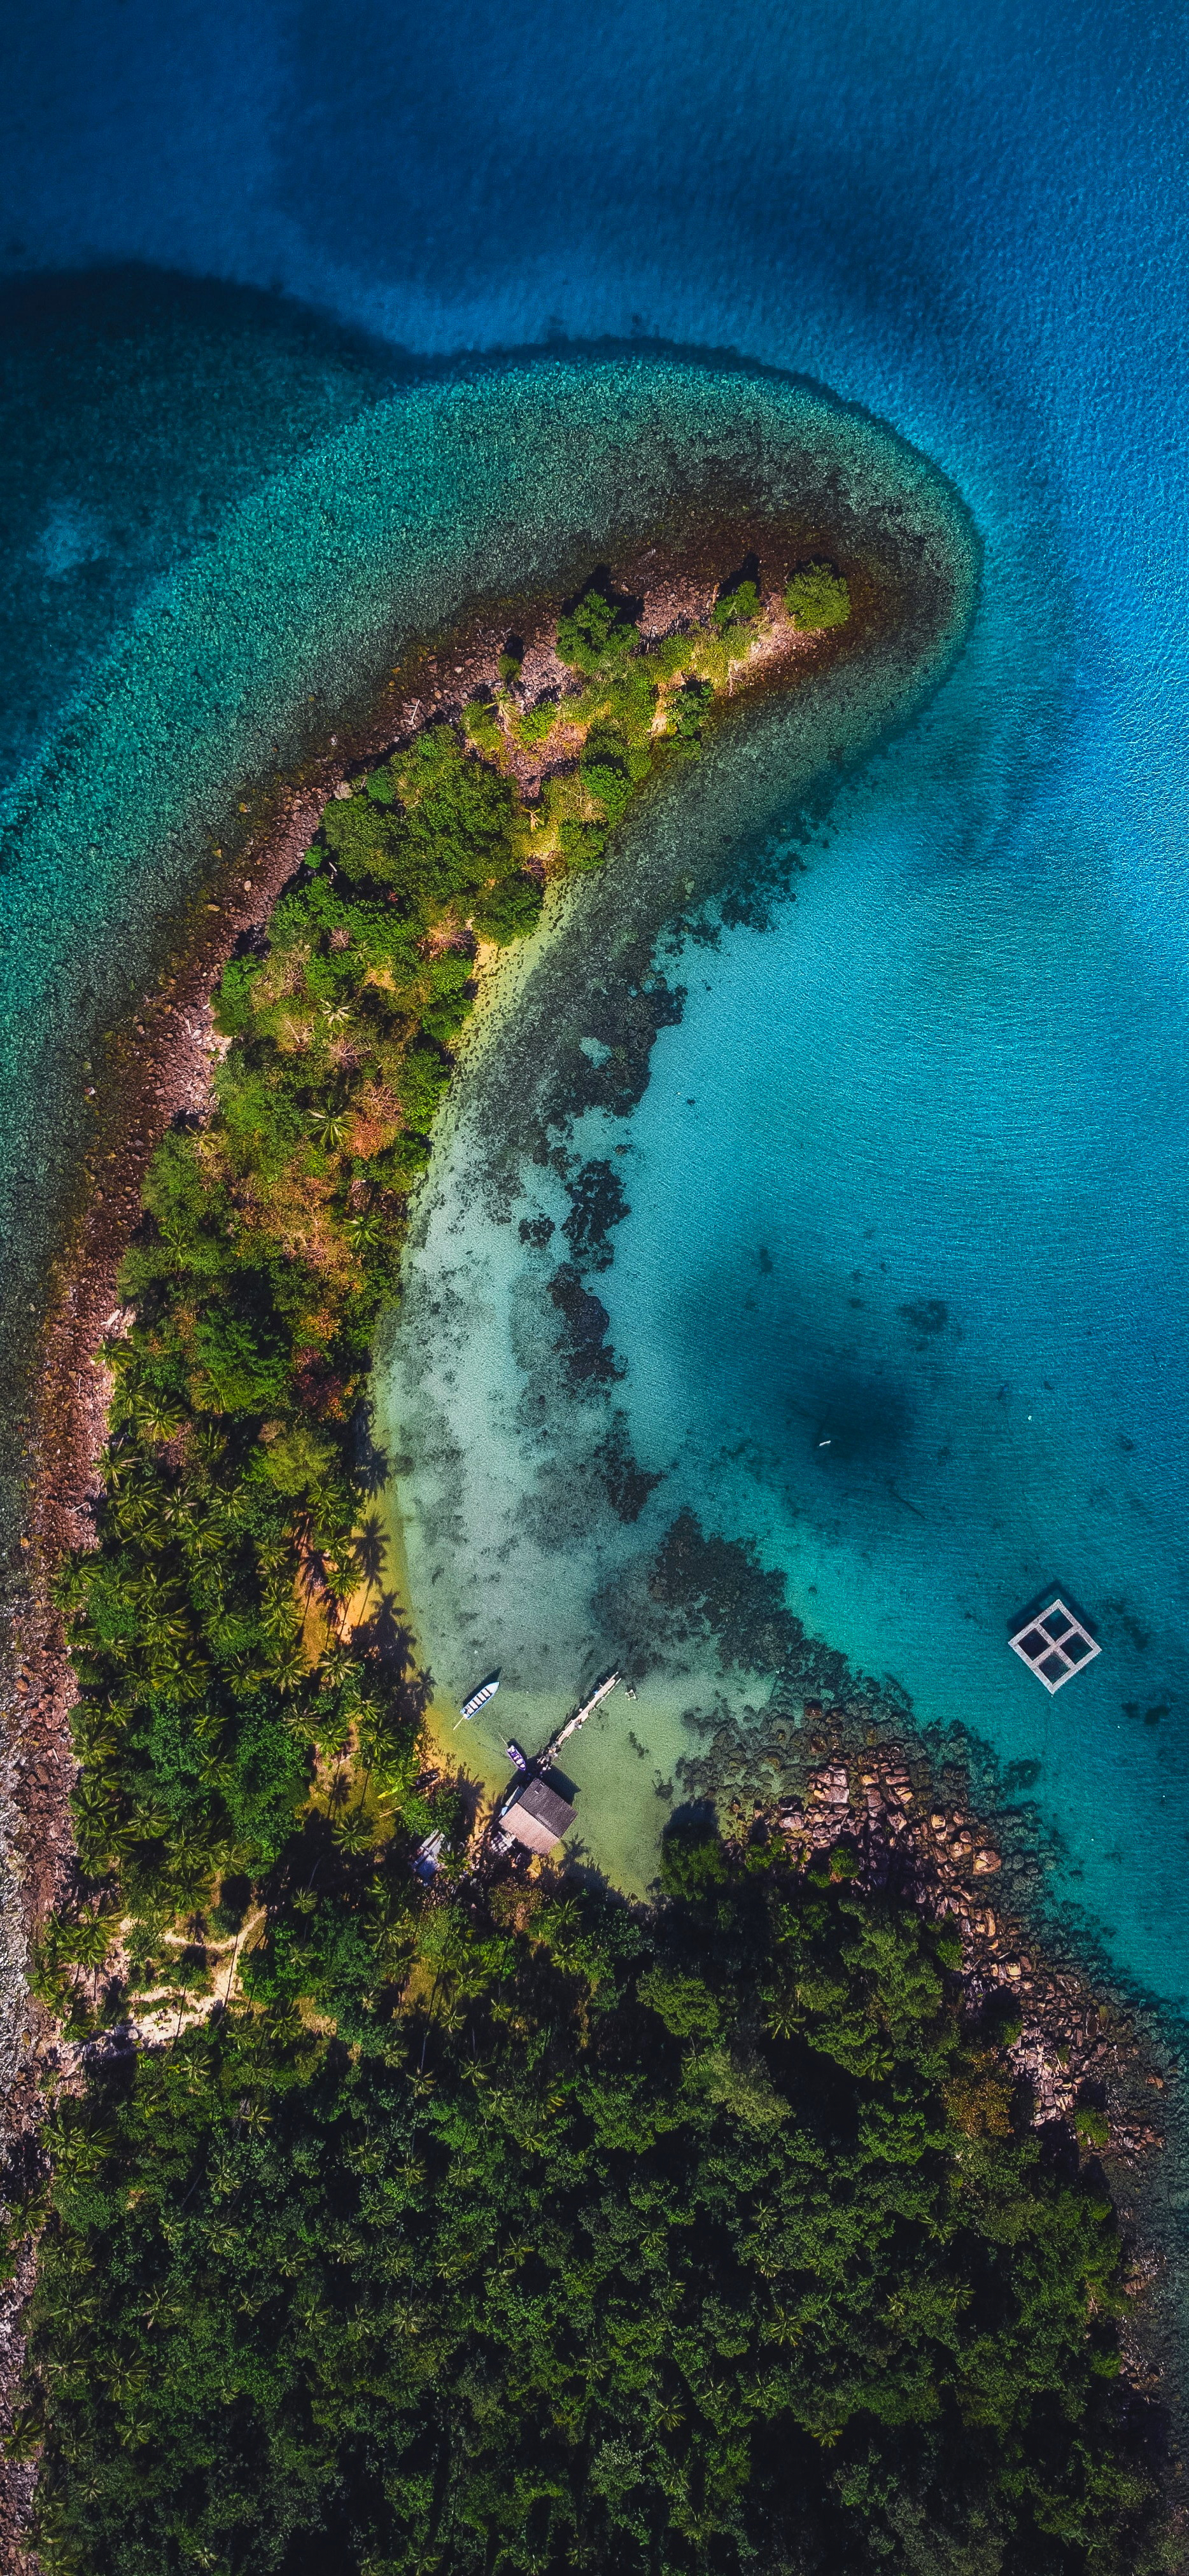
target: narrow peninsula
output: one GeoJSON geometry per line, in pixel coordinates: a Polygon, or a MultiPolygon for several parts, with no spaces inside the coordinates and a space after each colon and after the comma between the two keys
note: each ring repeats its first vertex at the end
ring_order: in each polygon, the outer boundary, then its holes
{"type": "MultiPolygon", "coordinates": [[[[673,1819],[648,1905],[481,1835],[465,1778],[433,1752],[411,1635],[375,1602],[367,1565],[368,1357],[483,968],[537,926],[551,887],[601,867],[634,799],[667,793],[744,701],[852,650],[869,609],[863,565],[817,548],[773,567],[771,547],[647,594],[602,569],[502,634],[497,666],[453,705],[435,704],[425,656],[417,720],[342,769],[268,916],[247,926],[217,983],[209,1090],[181,1110],[152,1154],[103,1352],[108,1401],[91,1532],[56,1577],[75,1686],[74,1853],[41,1926],[35,1972],[46,2110],[12,2149],[11,2265],[39,2246],[11,2455],[28,2463],[31,2541],[48,2576],[564,2576],[581,2568],[637,2576],[925,2576],[1134,2576],[1172,2566],[1157,2409],[1130,2371],[1125,2321],[1137,2274],[1102,2173],[1107,2128],[1075,2070],[1067,2101],[1039,2103],[1019,2048],[1028,2008],[969,1961],[952,1886],[923,1871],[913,1834],[860,1807],[856,1766],[794,1811],[708,1798],[673,1819]]],[[[466,650],[437,645],[432,668],[466,668],[466,650]]]]}

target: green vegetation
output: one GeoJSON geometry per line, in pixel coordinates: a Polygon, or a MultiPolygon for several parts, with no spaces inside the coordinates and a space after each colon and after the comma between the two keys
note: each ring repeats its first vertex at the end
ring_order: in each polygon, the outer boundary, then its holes
{"type": "Polygon", "coordinates": [[[852,610],[848,585],[832,566],[822,561],[805,566],[794,575],[785,592],[785,606],[792,623],[801,630],[814,631],[838,627],[848,622],[852,610]]]}
{"type": "Polygon", "coordinates": [[[689,748],[698,742],[704,720],[713,696],[713,690],[710,682],[691,679],[671,697],[669,710],[670,732],[689,748]]]}
{"type": "Polygon", "coordinates": [[[747,577],[720,593],[712,612],[713,624],[721,636],[751,639],[761,614],[761,603],[756,583],[747,577]]]}
{"type": "MultiPolygon", "coordinates": [[[[68,1566],[61,1592],[80,1690],[74,1733],[83,1773],[74,1805],[83,1882],[77,1903],[46,1929],[37,1987],[77,2037],[134,2007],[164,2024],[228,1969],[219,1943],[182,1932],[212,1918],[229,1875],[258,1890],[317,1816],[353,1848],[441,1821],[442,1795],[419,1784],[420,1691],[376,1617],[356,1619],[375,1545],[359,1474],[360,1424],[372,1332],[394,1284],[410,1191],[428,1162],[432,1122],[452,1073],[452,1046],[472,1005],[477,943],[509,943],[535,927],[549,874],[597,866],[632,796],[666,759],[694,747],[715,692],[697,666],[722,648],[704,629],[646,650],[626,608],[591,588],[559,624],[559,638],[583,687],[512,714],[505,691],[467,704],[461,733],[435,722],[326,806],[314,847],[270,921],[266,953],[232,961],[215,1000],[224,1042],[211,1117],[170,1132],[145,1186],[145,1224],[121,1274],[129,1324],[106,1351],[115,1382],[95,1546],[68,1566]],[[511,741],[543,743],[563,720],[573,748],[530,802],[511,773],[511,741]]],[[[524,651],[512,638],[503,657],[519,675],[524,651]]]]}
{"type": "Polygon", "coordinates": [[[703,1828],[669,1840],[665,1899],[646,1915],[554,1886],[507,1883],[419,1910],[396,1860],[348,1862],[304,1902],[291,1861],[268,1886],[268,1939],[252,1954],[251,2007],[103,2076],[56,2112],[57,2171],[42,2249],[20,2448],[44,2441],[37,2544],[46,2569],[161,2576],[193,2568],[326,2576],[486,2571],[865,2576],[867,2571],[1129,2576],[1164,2565],[1141,2422],[1119,2382],[1120,2243],[1098,2172],[1028,2132],[995,2028],[965,2025],[947,1935],[905,1901],[859,1893],[823,1859],[801,1876],[773,1842],[725,1846],[703,1828]]]}
{"type": "Polygon", "coordinates": [[[96,1546],[68,1568],[62,1594],[81,1693],[74,1728],[83,1773],[75,1804],[80,1859],[88,1879],[75,1920],[51,1924],[40,1962],[40,1988],[78,2032],[145,1995],[167,2016],[177,1988],[171,1926],[207,1911],[225,1873],[262,1877],[320,1799],[340,1834],[364,1822],[333,1804],[347,1765],[368,1776],[367,1824],[375,1837],[395,1815],[425,1830],[433,1808],[415,1789],[417,1691],[395,1687],[376,1635],[344,1633],[343,1612],[364,1578],[368,1543],[358,1470],[358,1416],[376,1316],[391,1287],[410,1188],[429,1157],[428,1130],[451,1073],[450,1045],[471,1006],[474,935],[506,941],[538,918],[542,881],[523,867],[511,784],[464,753],[450,730],[437,726],[368,782],[372,792],[331,802],[308,865],[273,915],[267,956],[237,959],[225,971],[215,1015],[228,1044],[208,1122],[169,1134],[145,1189],[146,1224],[122,1271],[131,1322],[107,1353],[115,1381],[96,1546]],[[121,1917],[127,1958],[100,2005],[77,1970],[94,1967],[121,1917]]]}
{"type": "Polygon", "coordinates": [[[152,1163],[142,1232],[127,1256],[95,1546],[66,1568],[61,1592],[79,1686],[78,1889],[42,1939],[36,1981],[74,2039],[100,2043],[49,2113],[52,2172],[13,2183],[14,2231],[43,2228],[17,2452],[41,2454],[35,2536],[49,2576],[501,2576],[867,2576],[1125,2576],[1164,2565],[1144,2416],[1119,2379],[1120,2243],[1095,2161],[1095,2115],[1041,2147],[1014,2086],[1001,2028],[966,2019],[951,1935],[902,1899],[861,1892],[846,1844],[804,1874],[763,1830],[727,1845],[702,1824],[670,1832],[658,1905],[637,1910],[551,1880],[469,1878],[460,1787],[426,1767],[422,1683],[378,1590],[365,1400],[368,1355],[473,990],[476,946],[531,930],[551,872],[596,865],[632,796],[665,762],[688,757],[756,619],[740,585],[730,615],[645,649],[625,607],[592,589],[561,624],[576,688],[536,713],[502,691],[423,733],[334,800],[260,950],[228,965],[215,1004],[225,1050],[208,1119],[178,1123],[152,1163]],[[527,800],[510,755],[534,715],[541,745],[564,723],[564,755],[527,800]],[[445,1871],[427,1892],[410,1862],[431,1827],[445,1835],[445,1871]],[[104,2048],[131,2016],[154,2044],[104,2048]]]}
{"type": "Polygon", "coordinates": [[[462,712],[462,722],[467,738],[480,753],[490,758],[499,756],[503,746],[503,739],[497,706],[489,695],[480,694],[467,703],[462,712]]]}
{"type": "Polygon", "coordinates": [[[614,672],[617,666],[639,649],[639,631],[625,608],[597,588],[590,587],[573,609],[563,614],[558,623],[557,648],[559,659],[587,675],[602,676],[614,672]]]}

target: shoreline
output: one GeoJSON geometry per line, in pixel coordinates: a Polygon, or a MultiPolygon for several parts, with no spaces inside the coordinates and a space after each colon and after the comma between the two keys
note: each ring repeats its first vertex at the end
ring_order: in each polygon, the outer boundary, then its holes
{"type": "MultiPolygon", "coordinates": [[[[895,1878],[909,1888],[917,1905],[953,1922],[962,1941],[962,1979],[973,2004],[997,1991],[1006,1995],[1019,2010],[1022,2031],[1010,2050],[1014,2065],[1034,2090],[1036,2125],[1070,2118],[1085,2088],[1117,2091],[1109,2112],[1110,2136],[1099,2141],[1104,2150],[1131,2162],[1163,2145],[1163,2132],[1138,2119],[1119,2091],[1127,2073],[1140,2074],[1146,2053],[1112,2005],[1096,1997],[1088,1976],[1046,1955],[1043,1922],[1023,1922],[1018,1892],[999,1893],[1005,1857],[993,1818],[980,1817],[970,1796],[943,1794],[932,1765],[893,1731],[882,1732],[859,1752],[838,1733],[834,1753],[816,1759],[801,1794],[776,1798],[763,1821],[805,1858],[845,1840],[861,1854],[860,1884],[879,1888],[895,1878]]],[[[729,1823],[738,1838],[751,1826],[741,1801],[729,1823]]],[[[817,1722],[830,1733],[832,1711],[817,1710],[817,1722]]],[[[1149,2071],[1142,2082],[1162,2092],[1162,2078],[1149,2071]]]]}
{"type": "MultiPolygon", "coordinates": [[[[50,1592],[53,1568],[66,1550],[86,1544],[109,1391],[96,1359],[104,1334],[119,1318],[116,1271],[141,1218],[141,1186],[163,1136],[181,1114],[198,1115],[209,1100],[213,1052],[212,995],[239,943],[263,930],[297,867],[328,802],[352,775],[434,720],[457,720],[473,691],[495,689],[506,636],[522,630],[526,697],[571,678],[547,638],[557,616],[559,593],[495,602],[443,636],[418,640],[393,668],[382,696],[300,779],[263,792],[241,843],[205,887],[197,888],[166,946],[168,963],[125,1021],[103,1042],[105,1061],[96,1064],[94,1129],[79,1166],[49,1269],[49,1294],[37,1328],[24,1415],[28,1507],[16,1539],[25,1590],[11,1622],[11,1705],[21,1734],[4,1752],[18,1831],[13,1856],[30,1943],[64,1885],[75,1853],[68,1804],[76,1772],[68,1722],[74,1686],[50,1592]]],[[[615,556],[620,587],[642,589],[641,633],[649,642],[679,621],[705,614],[718,586],[714,564],[749,557],[758,534],[773,561],[789,570],[817,533],[753,523],[710,516],[685,547],[630,549],[615,556]]],[[[780,612],[747,677],[727,693],[734,704],[779,688],[790,664],[816,668],[838,654],[835,636],[800,636],[780,612]]],[[[26,2134],[34,2108],[32,2067],[26,2058],[0,2118],[5,2139],[26,2134]]],[[[858,659],[881,616],[856,573],[857,613],[842,650],[858,659]]],[[[547,762],[516,746],[506,766],[522,790],[537,787],[547,762]]],[[[51,2044],[52,2022],[30,1995],[23,2011],[37,2060],[51,2044]]],[[[495,954],[482,980],[490,1003],[510,951],[495,954]]],[[[775,608],[785,571],[768,588],[775,608]]]]}
{"type": "MultiPolygon", "coordinates": [[[[68,1798],[75,1770],[68,1729],[73,1680],[48,1590],[50,1565],[66,1548],[84,1546],[110,1387],[96,1361],[100,1340],[117,1320],[115,1270],[141,1215],[141,1183],[163,1134],[180,1115],[200,1116],[208,1101],[216,1048],[211,1011],[212,987],[239,942],[264,928],[327,804],[352,771],[435,718],[458,715],[470,689],[496,685],[501,628],[490,624],[481,637],[419,648],[403,691],[392,680],[390,703],[307,785],[289,791],[267,830],[248,842],[201,907],[192,907],[190,943],[110,1048],[109,1082],[63,1250],[54,1266],[33,1415],[31,1505],[24,1539],[32,1597],[21,1617],[15,1699],[23,1736],[14,1757],[28,1854],[22,1888],[28,1926],[35,1931],[66,1882],[73,1857],[68,1798]]],[[[867,1777],[822,1764],[799,1811],[789,1801],[772,1826],[806,1853],[834,1846],[841,1830],[861,1837],[872,1886],[900,1853],[922,1905],[950,1898],[963,1926],[963,1982],[1033,1990],[1017,2052],[1045,2119],[1066,2118],[1080,2086],[1097,2082],[1105,2055],[1117,2070],[1128,2042],[1074,2024],[1086,1987],[1033,1961],[1027,1952],[1044,1937],[1009,1926],[1015,1947],[991,1967],[998,1935],[961,1908],[966,1868],[989,1879],[1000,1868],[990,1836],[975,1847],[973,1810],[942,1818],[949,1847],[943,1852],[940,1825],[907,1815],[916,1793],[890,1748],[875,1747],[867,1777]]],[[[55,2022],[30,1996],[24,2014],[34,2040],[6,2120],[9,2143],[29,2137],[37,2122],[32,2063],[55,2066],[55,2022]]],[[[792,628],[756,658],[754,678],[729,694],[736,699],[784,682],[791,664],[820,661],[820,639],[801,639],[792,628]]],[[[526,617],[525,688],[540,693],[560,670],[526,617]]],[[[1159,2134],[1120,2125],[1111,2148],[1129,2158],[1152,2150],[1159,2134]]],[[[386,1511],[395,1571],[408,1591],[398,1499],[386,1511]]],[[[672,582],[657,591],[654,628],[640,620],[643,635],[666,633],[676,594],[672,582]]],[[[544,763],[525,755],[508,763],[522,788],[538,783],[544,763]]],[[[500,980],[493,963],[482,984],[493,1007],[500,980]]],[[[19,2282],[10,2306],[9,2349],[25,2284],[19,2282]]],[[[467,1746],[444,1739],[438,1747],[460,1762],[467,1746]]],[[[437,1737],[435,1702],[423,1722],[437,1737]]],[[[19,2504],[7,2538],[16,2546],[19,2504]]]]}

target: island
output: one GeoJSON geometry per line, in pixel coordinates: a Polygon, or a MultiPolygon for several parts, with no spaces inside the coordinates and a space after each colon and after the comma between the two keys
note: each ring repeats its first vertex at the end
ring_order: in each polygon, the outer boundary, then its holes
{"type": "Polygon", "coordinates": [[[39,2249],[10,2455],[29,2464],[31,2540],[45,2569],[123,2576],[200,2568],[282,2576],[602,2570],[658,2576],[869,2570],[1117,2576],[1174,2565],[1160,2408],[1133,2366],[1125,2322],[1139,2273],[1103,2173],[1111,2126],[1071,2039],[1059,2101],[1034,2080],[1044,1980],[1004,1953],[966,1885],[1000,1868],[992,1836],[928,1822],[931,1801],[875,1747],[866,1769],[825,1742],[800,1804],[709,1795],[673,1816],[651,1901],[631,1904],[555,1853],[497,1834],[424,1726],[427,1690],[410,1634],[375,1612],[363,1543],[369,1357],[465,1025],[492,960],[536,931],[552,891],[602,866],[635,799],[669,794],[748,699],[853,646],[864,570],[838,553],[769,567],[745,554],[667,622],[603,565],[551,609],[502,632],[488,678],[341,769],[307,846],[219,975],[209,1092],[180,1110],[153,1151],[109,1329],[93,1542],[68,1551],[55,1582],[74,1679],[76,1869],[40,1928],[35,1978],[51,2107],[15,2141],[7,2186],[11,2270],[39,2249]]]}

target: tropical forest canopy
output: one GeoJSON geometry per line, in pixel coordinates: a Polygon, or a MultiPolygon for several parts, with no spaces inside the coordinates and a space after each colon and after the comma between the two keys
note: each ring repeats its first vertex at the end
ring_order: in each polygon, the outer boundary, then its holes
{"type": "Polygon", "coordinates": [[[666,1847],[664,1898],[648,1913],[560,1887],[507,1883],[428,1904],[395,1851],[379,1866],[343,1855],[299,1889],[295,1854],[270,1891],[270,1935],[252,1955],[251,2008],[110,2069],[57,2112],[57,2177],[41,2259],[23,2440],[45,2439],[39,2546],[47,2567],[146,2576],[199,2568],[289,2576],[599,2570],[642,2576],[849,2576],[870,2570],[1125,2575],[1162,2564],[1141,2412],[1119,2380],[1120,2245],[1108,2194],[1067,2136],[1041,2144],[1023,2119],[999,2027],[964,2022],[955,1937],[904,1900],[857,1891],[843,1847],[797,1872],[778,1838],[725,1847],[710,1829],[677,1825],[666,1847]]]}
{"type": "Polygon", "coordinates": [[[425,1688],[390,1609],[370,1590],[368,1356],[475,984],[477,950],[530,930],[551,877],[597,864],[632,795],[698,750],[714,702],[763,630],[757,585],[736,579],[701,627],[645,645],[629,604],[595,584],[559,620],[562,693],[530,701],[510,638],[497,689],[403,745],[337,796],[261,940],[227,966],[215,1004],[223,1044],[209,1114],[177,1123],[151,1164],[142,1231],[127,1257],[94,1544],[66,1567],[60,1591],[76,1674],[78,1880],[41,1940],[36,1987],[86,2054],[49,2113],[51,2161],[13,2178],[14,2231],[43,2230],[17,2449],[40,2458],[34,2531],[42,2565],[65,2576],[530,2576],[585,2568],[648,2575],[1118,2576],[1163,2564],[1145,2416],[1118,2376],[1121,2253],[1109,2196],[1071,2134],[1033,2135],[996,2024],[966,2018],[952,1937],[901,1897],[862,1892],[844,1847],[805,1872],[762,1830],[728,1849],[708,1825],[671,1834],[657,1906],[634,1910],[597,1891],[470,1870],[464,1797],[422,1739],[425,1688]],[[410,1865],[431,1830],[445,1837],[433,1888],[410,1865]],[[520,785],[514,749],[542,754],[540,792],[520,785]]]}

